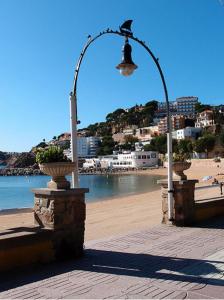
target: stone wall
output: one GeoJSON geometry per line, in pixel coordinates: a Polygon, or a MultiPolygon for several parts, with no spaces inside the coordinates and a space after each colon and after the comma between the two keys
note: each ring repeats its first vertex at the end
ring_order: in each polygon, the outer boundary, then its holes
{"type": "Polygon", "coordinates": [[[88,189],[53,190],[46,189],[33,190],[35,195],[34,212],[35,223],[41,227],[53,230],[52,242],[53,242],[56,257],[58,258],[66,256],[78,256],[82,254],[84,242],[85,220],[86,216],[85,193],[88,189]]]}
{"type": "Polygon", "coordinates": [[[63,260],[71,257],[74,258],[83,255],[86,212],[85,199],[85,193],[88,192],[88,189],[75,188],[77,189],[63,190],[39,189],[33,190],[35,195],[34,206],[34,225],[29,227],[22,227],[10,228],[0,232],[0,272],[13,269],[40,263],[48,263],[55,260],[63,260]]]}
{"type": "MultiPolygon", "coordinates": [[[[173,182],[173,187],[174,191],[173,195],[174,199],[173,218],[173,223],[178,226],[186,226],[192,224],[194,217],[194,196],[195,184],[198,180],[184,180],[180,181],[175,179],[173,182]]],[[[167,193],[168,188],[168,184],[167,180],[159,180],[158,183],[160,183],[162,187],[162,208],[163,216],[162,223],[169,224],[168,215],[168,191],[167,193]]]]}
{"type": "Polygon", "coordinates": [[[201,221],[207,220],[217,216],[224,216],[224,198],[214,199],[209,199],[201,201],[196,201],[194,196],[196,180],[185,180],[181,181],[175,180],[173,182],[173,187],[174,191],[173,196],[174,196],[173,215],[173,220],[170,221],[168,218],[168,185],[167,180],[161,180],[157,182],[160,183],[162,188],[162,210],[163,214],[162,223],[167,224],[171,223],[177,226],[190,226],[201,221]]]}

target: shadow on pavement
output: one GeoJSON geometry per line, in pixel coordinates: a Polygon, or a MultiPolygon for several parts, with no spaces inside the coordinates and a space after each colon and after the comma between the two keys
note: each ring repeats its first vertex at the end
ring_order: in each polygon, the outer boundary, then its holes
{"type": "MultiPolygon", "coordinates": [[[[90,249],[86,249],[84,257],[78,260],[71,260],[40,267],[24,272],[5,274],[0,275],[0,292],[27,284],[54,277],[54,276],[74,271],[73,276],[75,275],[75,271],[86,271],[96,273],[102,273],[111,274],[119,276],[128,276],[155,279],[169,280],[181,282],[184,281],[194,283],[207,283],[218,286],[224,286],[224,280],[218,278],[214,279],[205,278],[206,275],[213,274],[221,274],[220,277],[222,277],[221,271],[218,270],[214,264],[224,264],[224,261],[214,261],[193,259],[172,257],[158,256],[141,253],[129,253],[90,249]]],[[[83,276],[79,273],[79,277],[83,276]]]]}

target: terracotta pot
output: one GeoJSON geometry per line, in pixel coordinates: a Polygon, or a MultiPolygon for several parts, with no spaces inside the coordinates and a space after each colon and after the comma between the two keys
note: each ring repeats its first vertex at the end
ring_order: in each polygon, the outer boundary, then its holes
{"type": "Polygon", "coordinates": [[[52,180],[47,183],[47,187],[51,189],[70,189],[70,182],[64,177],[69,174],[70,174],[75,170],[76,164],[73,162],[57,162],[53,163],[47,163],[39,164],[40,170],[45,174],[52,176],[52,180]]]}
{"type": "Polygon", "coordinates": [[[183,180],[187,180],[187,176],[183,173],[183,171],[189,169],[191,165],[191,162],[190,162],[184,161],[186,162],[173,162],[173,167],[174,175],[173,179],[183,180]]]}

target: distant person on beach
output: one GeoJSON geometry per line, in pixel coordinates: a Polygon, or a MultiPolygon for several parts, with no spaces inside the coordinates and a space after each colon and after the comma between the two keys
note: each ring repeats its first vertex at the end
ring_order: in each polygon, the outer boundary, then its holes
{"type": "Polygon", "coordinates": [[[220,192],[222,196],[223,192],[223,190],[222,192],[223,186],[223,182],[220,182],[220,192]]]}
{"type": "Polygon", "coordinates": [[[215,177],[212,183],[213,184],[218,184],[219,182],[215,177]]]}

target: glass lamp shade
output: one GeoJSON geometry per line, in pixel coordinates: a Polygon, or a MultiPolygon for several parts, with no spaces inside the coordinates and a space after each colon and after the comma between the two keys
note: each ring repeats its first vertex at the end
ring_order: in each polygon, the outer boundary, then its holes
{"type": "Polygon", "coordinates": [[[131,52],[132,52],[132,48],[128,41],[128,38],[126,37],[125,43],[123,47],[122,48],[122,54],[123,52],[122,60],[120,64],[115,67],[118,69],[119,69],[121,74],[125,76],[130,76],[137,67],[137,65],[135,65],[132,59],[131,52]]]}
{"type": "Polygon", "coordinates": [[[137,65],[133,64],[126,63],[122,63],[120,64],[116,67],[116,68],[120,70],[120,74],[122,74],[124,76],[130,76],[134,71],[137,67],[137,65]]]}

